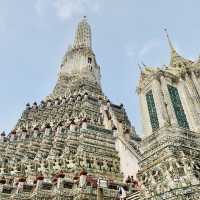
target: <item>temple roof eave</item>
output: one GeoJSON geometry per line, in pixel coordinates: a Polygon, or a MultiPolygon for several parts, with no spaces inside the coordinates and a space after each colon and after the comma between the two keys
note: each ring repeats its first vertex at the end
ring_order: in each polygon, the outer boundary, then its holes
{"type": "Polygon", "coordinates": [[[153,79],[157,78],[157,79],[163,76],[167,78],[169,78],[175,81],[179,80],[179,79],[184,77],[186,73],[187,74],[193,72],[197,74],[199,74],[200,72],[200,60],[199,58],[196,62],[188,60],[187,61],[183,67],[172,67],[171,63],[167,66],[157,67],[145,66],[145,68],[141,71],[141,75],[139,81],[139,86],[137,90],[137,93],[139,93],[138,91],[150,83],[153,79]]]}

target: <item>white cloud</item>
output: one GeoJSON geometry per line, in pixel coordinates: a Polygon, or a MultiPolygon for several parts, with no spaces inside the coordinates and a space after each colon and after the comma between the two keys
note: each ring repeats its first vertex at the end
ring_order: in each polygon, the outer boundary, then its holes
{"type": "Polygon", "coordinates": [[[125,48],[125,54],[129,59],[132,62],[136,63],[140,63],[145,59],[150,59],[150,62],[153,62],[154,59],[156,54],[160,51],[161,44],[161,40],[158,38],[154,39],[149,40],[142,45],[140,45],[136,42],[132,43],[132,42],[128,44],[125,48]]]}
{"type": "Polygon", "coordinates": [[[55,0],[35,0],[35,4],[34,6],[36,11],[39,16],[41,16],[45,15],[48,10],[52,6],[52,2],[55,0]]]}
{"type": "Polygon", "coordinates": [[[74,17],[82,15],[86,15],[90,12],[97,13],[100,11],[100,2],[104,1],[102,0],[36,0],[35,5],[36,12],[41,16],[47,11],[47,7],[49,9],[53,9],[56,15],[57,16],[61,19],[64,20],[68,20],[74,17]]]}
{"type": "Polygon", "coordinates": [[[56,13],[60,18],[65,19],[69,19],[75,15],[82,13],[83,13],[84,9],[83,5],[82,5],[81,1],[77,0],[56,0],[54,4],[54,5],[56,9],[56,13]]]}
{"type": "Polygon", "coordinates": [[[53,4],[56,10],[56,14],[62,19],[67,20],[74,17],[78,15],[85,15],[88,11],[97,12],[98,12],[100,8],[100,3],[99,5],[100,0],[55,0],[55,2],[53,4]]]}
{"type": "Polygon", "coordinates": [[[132,46],[129,46],[125,47],[125,52],[126,56],[131,58],[136,56],[136,51],[132,46]]]}
{"type": "Polygon", "coordinates": [[[138,54],[138,58],[141,59],[146,55],[152,51],[156,51],[154,49],[158,48],[160,45],[160,40],[156,39],[152,39],[152,40],[147,41],[145,44],[140,50],[138,54]]]}
{"type": "Polygon", "coordinates": [[[131,45],[130,44],[125,47],[125,53],[127,57],[136,59],[141,60],[141,59],[152,51],[156,51],[154,50],[160,46],[160,40],[156,39],[153,39],[148,41],[140,48],[139,49],[138,44],[137,46],[131,45]]]}
{"type": "Polygon", "coordinates": [[[43,11],[42,6],[42,0],[36,0],[35,7],[35,9],[38,15],[41,15],[43,11]]]}

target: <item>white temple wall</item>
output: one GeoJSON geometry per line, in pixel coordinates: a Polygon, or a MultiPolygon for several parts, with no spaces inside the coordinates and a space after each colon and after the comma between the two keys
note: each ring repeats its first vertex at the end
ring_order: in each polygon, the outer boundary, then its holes
{"type": "Polygon", "coordinates": [[[116,144],[116,150],[118,151],[120,159],[120,169],[124,176],[124,181],[127,177],[128,176],[134,176],[132,177],[136,178],[136,175],[139,169],[138,160],[137,158],[131,151],[120,139],[116,139],[115,146],[116,144]]]}
{"type": "Polygon", "coordinates": [[[149,113],[146,101],[145,95],[142,92],[140,95],[140,105],[142,117],[142,121],[143,129],[144,137],[150,135],[152,131],[151,125],[150,122],[149,113]]]}
{"type": "Polygon", "coordinates": [[[199,77],[198,79],[194,72],[192,72],[191,77],[193,81],[197,91],[200,96],[200,84],[199,77]]]}

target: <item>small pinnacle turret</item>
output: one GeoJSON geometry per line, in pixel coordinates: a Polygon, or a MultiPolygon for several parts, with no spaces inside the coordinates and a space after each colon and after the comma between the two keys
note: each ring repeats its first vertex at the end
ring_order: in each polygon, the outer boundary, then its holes
{"type": "Polygon", "coordinates": [[[192,63],[191,61],[178,54],[178,53],[172,43],[168,33],[167,29],[164,29],[169,45],[171,52],[171,54],[170,67],[179,68],[183,67],[190,63],[192,63]]]}

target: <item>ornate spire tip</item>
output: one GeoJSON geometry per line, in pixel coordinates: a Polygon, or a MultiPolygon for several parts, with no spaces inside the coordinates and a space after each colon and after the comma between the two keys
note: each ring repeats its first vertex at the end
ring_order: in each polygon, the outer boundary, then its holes
{"type": "Polygon", "coordinates": [[[164,32],[165,30],[166,35],[170,48],[172,51],[175,50],[170,39],[168,32],[168,31],[165,27],[164,32]]]}

